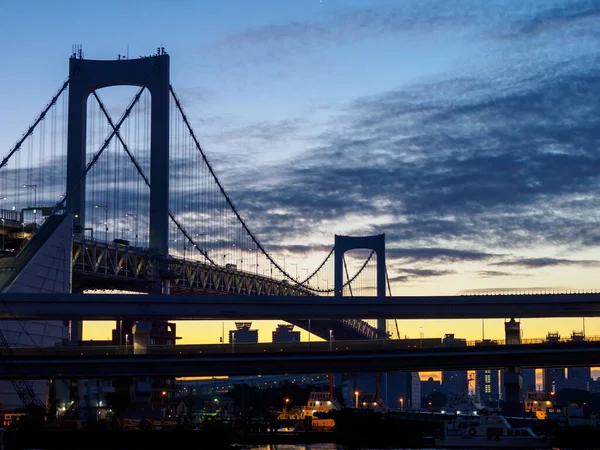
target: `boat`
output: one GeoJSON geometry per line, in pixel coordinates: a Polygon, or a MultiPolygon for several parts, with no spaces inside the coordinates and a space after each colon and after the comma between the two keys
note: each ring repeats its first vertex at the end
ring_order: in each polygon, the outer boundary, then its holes
{"type": "Polygon", "coordinates": [[[505,417],[500,415],[492,415],[488,416],[458,416],[453,420],[446,423],[443,430],[443,436],[434,438],[436,447],[453,448],[547,448],[552,447],[551,442],[546,436],[537,435],[528,427],[512,427],[505,417]]]}

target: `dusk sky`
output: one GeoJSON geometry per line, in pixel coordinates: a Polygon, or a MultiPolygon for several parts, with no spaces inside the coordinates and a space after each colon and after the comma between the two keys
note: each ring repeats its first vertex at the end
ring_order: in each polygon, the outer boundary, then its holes
{"type": "MultiPolygon", "coordinates": [[[[3,61],[0,88],[0,158],[5,155],[68,76],[68,60],[73,44],[82,44],[86,59],[116,59],[119,54],[132,58],[152,54],[161,44],[171,56],[171,80],[212,163],[243,217],[264,245],[304,245],[298,256],[298,266],[312,270],[311,245],[332,245],[334,233],[360,235],[386,232],[388,269],[394,295],[449,295],[469,290],[533,289],[538,290],[596,289],[600,264],[600,150],[600,6],[597,1],[399,1],[391,2],[339,0],[255,1],[48,1],[0,2],[0,48],[3,61]]],[[[401,333],[417,338],[421,326],[428,338],[450,332],[469,339],[481,339],[481,321],[400,322],[401,333]]],[[[542,337],[550,330],[566,336],[582,327],[581,319],[523,320],[524,338],[542,337]]],[[[186,343],[201,338],[217,343],[222,324],[188,323],[178,327],[186,343]]],[[[503,320],[486,321],[486,337],[503,338],[503,320]]],[[[107,338],[106,325],[88,325],[88,337],[107,338]]],[[[275,323],[258,323],[262,340],[268,340],[275,323]]],[[[600,334],[598,320],[587,320],[587,335],[600,334]]],[[[123,109],[132,96],[122,98],[123,109]]]]}

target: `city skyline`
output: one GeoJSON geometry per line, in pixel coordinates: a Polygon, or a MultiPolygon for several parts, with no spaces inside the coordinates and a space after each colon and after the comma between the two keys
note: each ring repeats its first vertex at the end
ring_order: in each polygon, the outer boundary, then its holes
{"type": "MultiPolygon", "coordinates": [[[[316,265],[315,251],[333,245],[333,234],[386,234],[388,270],[394,295],[442,295],[471,290],[594,289],[599,266],[596,188],[599,180],[592,169],[598,165],[598,108],[594,95],[600,62],[594,52],[600,38],[592,26],[600,13],[592,2],[485,3],[405,2],[399,5],[337,1],[186,4],[185,11],[156,0],[146,11],[131,3],[105,2],[102,8],[65,1],[62,10],[35,0],[32,8],[21,4],[4,5],[0,25],[4,58],[11,63],[0,76],[3,104],[0,110],[0,141],[5,155],[66,76],[71,44],[82,43],[86,59],[116,59],[118,54],[135,57],[152,53],[162,44],[172,57],[172,81],[183,99],[191,121],[229,195],[266,248],[308,270],[316,265]]],[[[450,333],[472,340],[483,335],[480,321],[402,321],[400,335],[418,336],[422,326],[428,336],[450,333]]],[[[524,338],[540,338],[555,330],[565,336],[582,329],[582,319],[523,321],[524,338]]],[[[221,323],[178,323],[183,342],[220,337],[221,323]]],[[[502,321],[486,321],[490,338],[503,339],[502,321]]],[[[101,337],[108,324],[88,323],[85,335],[101,337]]],[[[598,334],[598,319],[587,319],[588,335],[598,334]]],[[[259,336],[269,336],[276,323],[266,323],[259,336]]],[[[115,99],[115,109],[128,103],[128,95],[115,99]]]]}

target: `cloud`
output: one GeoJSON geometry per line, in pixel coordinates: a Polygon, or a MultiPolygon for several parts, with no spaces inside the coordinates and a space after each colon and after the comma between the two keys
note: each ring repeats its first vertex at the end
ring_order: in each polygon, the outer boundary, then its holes
{"type": "Polygon", "coordinates": [[[487,270],[483,271],[480,271],[476,272],[479,278],[486,278],[503,277],[508,276],[512,277],[517,276],[531,276],[527,274],[523,274],[522,272],[510,272],[498,271],[487,270]]]}
{"type": "Polygon", "coordinates": [[[398,272],[399,274],[390,278],[390,282],[399,282],[403,283],[420,279],[424,279],[449,275],[456,273],[455,271],[451,270],[420,269],[403,269],[398,272]]]}
{"type": "Polygon", "coordinates": [[[569,2],[555,6],[551,5],[546,9],[525,19],[520,20],[515,23],[519,34],[531,35],[557,31],[568,27],[572,30],[575,27],[585,27],[589,32],[600,16],[600,8],[596,1],[581,1],[569,2]]]}
{"type": "Polygon", "coordinates": [[[600,266],[600,261],[594,260],[574,260],[550,258],[525,258],[523,259],[518,259],[493,263],[490,265],[501,266],[515,266],[534,269],[556,266],[571,266],[594,267],[600,266]]]}
{"type": "Polygon", "coordinates": [[[387,248],[386,255],[392,259],[405,260],[410,263],[421,262],[442,262],[444,263],[462,261],[484,261],[497,256],[489,253],[476,251],[452,249],[448,248],[387,248]]]}

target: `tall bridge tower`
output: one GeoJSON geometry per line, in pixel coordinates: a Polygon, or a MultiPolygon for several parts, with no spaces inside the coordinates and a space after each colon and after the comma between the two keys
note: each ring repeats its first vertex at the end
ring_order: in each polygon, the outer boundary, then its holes
{"type": "MultiPolygon", "coordinates": [[[[84,172],[86,165],[86,109],[88,98],[92,92],[101,88],[115,86],[135,86],[144,87],[151,92],[151,113],[150,126],[151,130],[150,197],[149,240],[150,248],[164,259],[168,254],[169,188],[169,127],[170,123],[169,110],[170,62],[169,55],[162,52],[157,55],[139,59],[99,60],[90,60],[79,58],[74,55],[70,60],[69,80],[67,158],[67,211],[73,215],[75,234],[82,234],[85,221],[85,187],[84,172]]],[[[168,286],[168,282],[163,285],[168,286]]]]}

